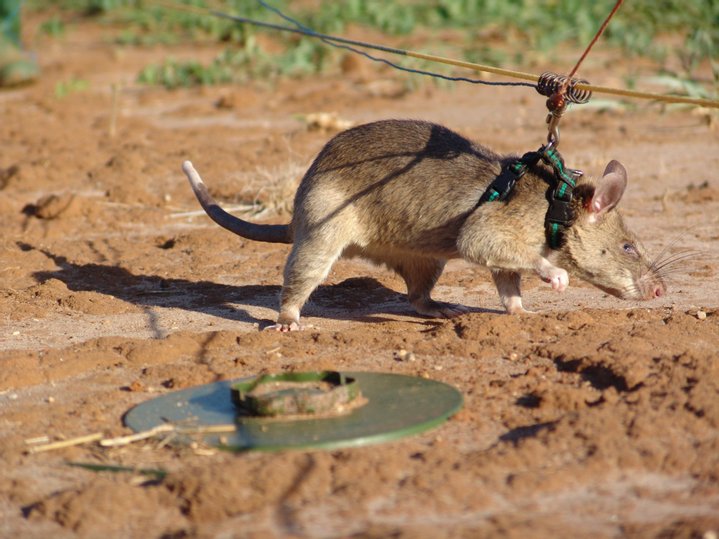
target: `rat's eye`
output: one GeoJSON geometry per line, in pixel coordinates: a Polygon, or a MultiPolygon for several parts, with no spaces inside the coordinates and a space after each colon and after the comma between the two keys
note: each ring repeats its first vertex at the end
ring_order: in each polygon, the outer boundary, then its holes
{"type": "Polygon", "coordinates": [[[635,246],[631,243],[624,243],[622,247],[622,248],[625,253],[635,257],[638,256],[638,252],[635,246]]]}

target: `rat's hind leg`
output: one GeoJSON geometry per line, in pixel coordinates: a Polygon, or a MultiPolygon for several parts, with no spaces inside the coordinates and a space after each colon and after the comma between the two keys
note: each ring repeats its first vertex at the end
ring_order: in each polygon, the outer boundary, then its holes
{"type": "Polygon", "coordinates": [[[284,272],[284,282],[281,294],[280,313],[276,324],[267,328],[279,331],[290,331],[300,329],[300,311],[312,292],[327,276],[333,264],[339,257],[343,249],[344,245],[334,245],[324,237],[312,239],[304,238],[294,244],[286,264],[284,272]]]}
{"type": "Polygon", "coordinates": [[[442,272],[445,264],[445,260],[426,257],[410,257],[404,256],[399,260],[385,262],[404,278],[407,285],[408,300],[419,314],[431,317],[453,317],[467,312],[465,306],[435,301],[430,297],[432,289],[442,272]]]}
{"type": "Polygon", "coordinates": [[[525,310],[522,304],[520,286],[521,276],[519,272],[506,270],[492,269],[491,274],[498,291],[502,303],[507,313],[512,314],[528,313],[529,311],[525,310]]]}

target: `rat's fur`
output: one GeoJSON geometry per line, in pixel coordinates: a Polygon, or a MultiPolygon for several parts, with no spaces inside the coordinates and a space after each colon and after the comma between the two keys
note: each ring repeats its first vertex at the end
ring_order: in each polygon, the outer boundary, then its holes
{"type": "Polygon", "coordinates": [[[568,285],[567,270],[619,297],[643,299],[664,293],[662,278],[653,274],[634,237],[614,209],[626,186],[626,171],[617,161],[610,162],[603,178],[594,183],[582,178],[575,189],[574,222],[565,232],[562,246],[554,252],[545,242],[544,219],[548,207],[547,194],[553,181],[551,169],[540,163],[522,177],[506,202],[490,202],[477,206],[478,200],[512,155],[504,157],[474,143],[444,127],[422,121],[390,120],[363,125],[340,133],[327,143],[306,173],[296,193],[293,218],[289,225],[254,225],[227,214],[214,202],[189,161],[182,165],[202,206],[218,224],[242,236],[261,241],[294,243],[285,268],[280,313],[276,330],[298,329],[300,310],[313,290],[325,279],[334,262],[341,257],[361,256],[395,270],[406,281],[409,301],[419,313],[430,316],[453,316],[466,310],[461,306],[435,302],[429,295],[448,258],[460,258],[489,267],[505,308],[510,313],[523,312],[519,285],[521,271],[533,270],[560,292],[568,285]]]}

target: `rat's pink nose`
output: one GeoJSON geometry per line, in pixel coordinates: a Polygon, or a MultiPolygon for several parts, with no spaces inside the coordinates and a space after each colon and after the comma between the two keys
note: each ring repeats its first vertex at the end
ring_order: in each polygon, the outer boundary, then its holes
{"type": "Polygon", "coordinates": [[[664,287],[658,284],[656,285],[655,285],[653,289],[653,293],[654,297],[660,297],[664,295],[665,291],[664,287]]]}

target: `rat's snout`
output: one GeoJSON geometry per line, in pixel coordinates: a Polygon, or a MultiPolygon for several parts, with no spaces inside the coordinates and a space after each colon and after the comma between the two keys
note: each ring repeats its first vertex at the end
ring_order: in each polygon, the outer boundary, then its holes
{"type": "Polygon", "coordinates": [[[661,284],[655,284],[653,288],[653,297],[660,297],[664,295],[666,291],[665,285],[661,284]]]}
{"type": "Polygon", "coordinates": [[[661,297],[666,294],[666,286],[662,278],[650,269],[648,272],[641,276],[637,283],[636,289],[638,293],[639,299],[645,300],[649,300],[661,297]]]}
{"type": "Polygon", "coordinates": [[[669,252],[668,248],[666,248],[655,260],[648,264],[646,269],[637,280],[633,291],[640,293],[641,299],[652,299],[664,296],[667,292],[667,288],[665,282],[665,278],[672,273],[679,271],[678,266],[688,260],[702,255],[701,251],[695,251],[690,249],[680,250],[674,253],[669,252]]]}

